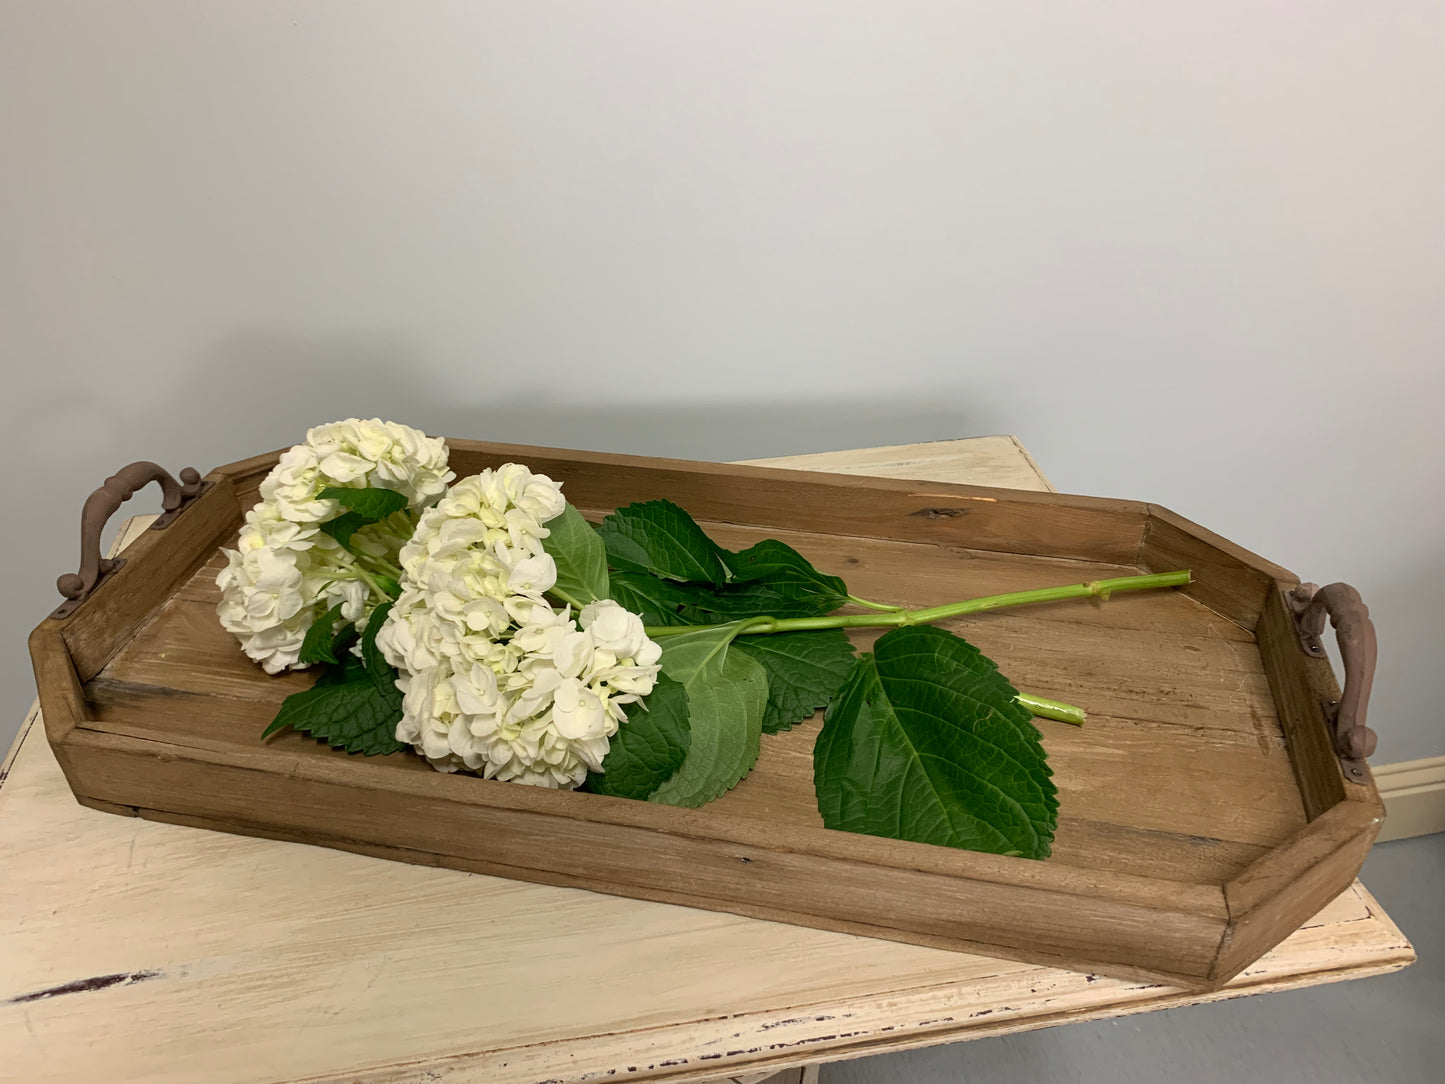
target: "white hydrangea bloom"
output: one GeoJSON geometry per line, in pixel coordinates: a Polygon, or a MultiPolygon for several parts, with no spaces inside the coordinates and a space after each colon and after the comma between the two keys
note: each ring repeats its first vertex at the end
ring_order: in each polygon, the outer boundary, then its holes
{"type": "Polygon", "coordinates": [[[376,640],[388,661],[399,671],[405,711],[396,734],[442,771],[471,770],[488,778],[556,788],[574,788],[601,765],[627,705],[651,692],[659,669],[660,648],[646,637],[640,618],[610,600],[592,603],[574,617],[569,607],[555,612],[544,596],[556,581],[556,565],[545,550],[546,524],[566,507],[559,484],[516,463],[506,465],[457,482],[437,504],[422,514],[416,532],[400,553],[403,592],[376,640]]]}
{"type": "Polygon", "coordinates": [[[397,423],[352,418],[309,429],[305,442],[288,450],[260,486],[261,503],[273,505],[280,518],[302,524],[320,524],[342,511],[335,501],[319,499],[320,491],[330,486],[390,488],[406,495],[410,509],[428,506],[444,493],[448,482],[455,476],[447,468],[448,454],[444,441],[397,423]]]}
{"type": "Polygon", "coordinates": [[[337,501],[318,497],[327,486],[389,488],[406,495],[409,510],[406,529],[379,526],[356,532],[351,544],[364,555],[393,563],[416,513],[438,499],[452,478],[445,443],[404,425],[353,418],[310,429],[305,442],[288,450],[260,485],[260,502],[247,513],[234,549],[223,550],[228,562],[216,579],[223,595],[217,611],[223,626],[240,640],[244,652],[271,674],[296,666],[305,634],[315,618],[337,604],[346,620],[360,621],[378,601],[355,570],[356,561],[319,527],[343,511],[337,501]]]}

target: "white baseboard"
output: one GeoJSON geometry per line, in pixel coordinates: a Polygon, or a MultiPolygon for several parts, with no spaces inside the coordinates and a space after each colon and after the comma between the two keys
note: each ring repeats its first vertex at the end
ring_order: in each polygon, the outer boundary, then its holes
{"type": "Polygon", "coordinates": [[[1445,756],[1441,756],[1373,767],[1374,779],[1386,807],[1386,819],[1378,841],[1406,838],[1445,831],[1445,756]]]}

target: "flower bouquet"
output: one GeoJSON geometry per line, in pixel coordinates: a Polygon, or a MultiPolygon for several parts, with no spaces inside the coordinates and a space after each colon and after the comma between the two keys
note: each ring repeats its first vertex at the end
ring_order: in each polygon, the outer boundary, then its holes
{"type": "Polygon", "coordinates": [[[1014,688],[980,650],[935,623],[1004,607],[1187,584],[1189,571],[1122,577],[950,602],[918,610],[852,595],[844,581],[776,538],[733,552],[716,543],[682,507],[662,499],[624,505],[592,524],[564,498],[565,484],[512,462],[457,480],[444,442],[390,421],[349,419],[313,429],[268,474],[217,579],[220,622],[267,673],[323,667],[314,685],[287,698],[262,737],[289,727],[351,753],[374,755],[413,750],[438,771],[472,773],[485,779],[695,808],[721,797],[747,776],[759,758],[762,734],[781,732],[824,710],[812,757],[818,810],[827,828],[1035,859],[1049,856],[1059,804],[1034,714],[1082,725],[1081,709],[1014,688]],[[888,628],[867,653],[857,654],[847,629],[888,628]]]}

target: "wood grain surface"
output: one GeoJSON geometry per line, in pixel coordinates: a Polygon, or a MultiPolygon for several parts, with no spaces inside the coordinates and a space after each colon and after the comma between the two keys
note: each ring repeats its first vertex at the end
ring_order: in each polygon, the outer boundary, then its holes
{"type": "MultiPolygon", "coordinates": [[[[357,856],[96,814],[76,805],[31,718],[0,790],[0,958],[0,1071],[20,1079],[129,1081],[444,1080],[698,1079],[1200,1000],[1200,996],[1167,988],[471,874],[372,861],[357,856]]],[[[1391,970],[1413,958],[1407,943],[1357,885],[1219,996],[1391,970]]],[[[1239,820],[1219,872],[1247,869],[1257,850],[1301,817],[1292,810],[1239,820]]],[[[1145,847],[1082,818],[1069,845],[1122,865],[1145,847]]],[[[1218,726],[1223,749],[1250,744],[1270,763],[1257,735],[1218,726]]],[[[1092,618],[1071,623],[1103,635],[1150,632],[1092,618]]],[[[1158,833],[1184,835],[1165,802],[1158,833]]],[[[786,775],[790,758],[781,748],[763,761],[786,775]]],[[[428,815],[421,807],[397,809],[397,818],[428,815]]]]}

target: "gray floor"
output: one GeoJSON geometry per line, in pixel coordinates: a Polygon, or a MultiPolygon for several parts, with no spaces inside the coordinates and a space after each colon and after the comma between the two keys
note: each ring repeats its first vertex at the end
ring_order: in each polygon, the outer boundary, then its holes
{"type": "Polygon", "coordinates": [[[1143,1015],[1117,1021],[1076,1025],[836,1064],[822,1069],[821,1084],[939,1084],[943,1082],[1046,1084],[1158,1082],[1260,1084],[1439,1084],[1445,1080],[1445,861],[1445,834],[1376,845],[1361,877],[1416,947],[1420,962],[1394,975],[1143,1015]]]}

